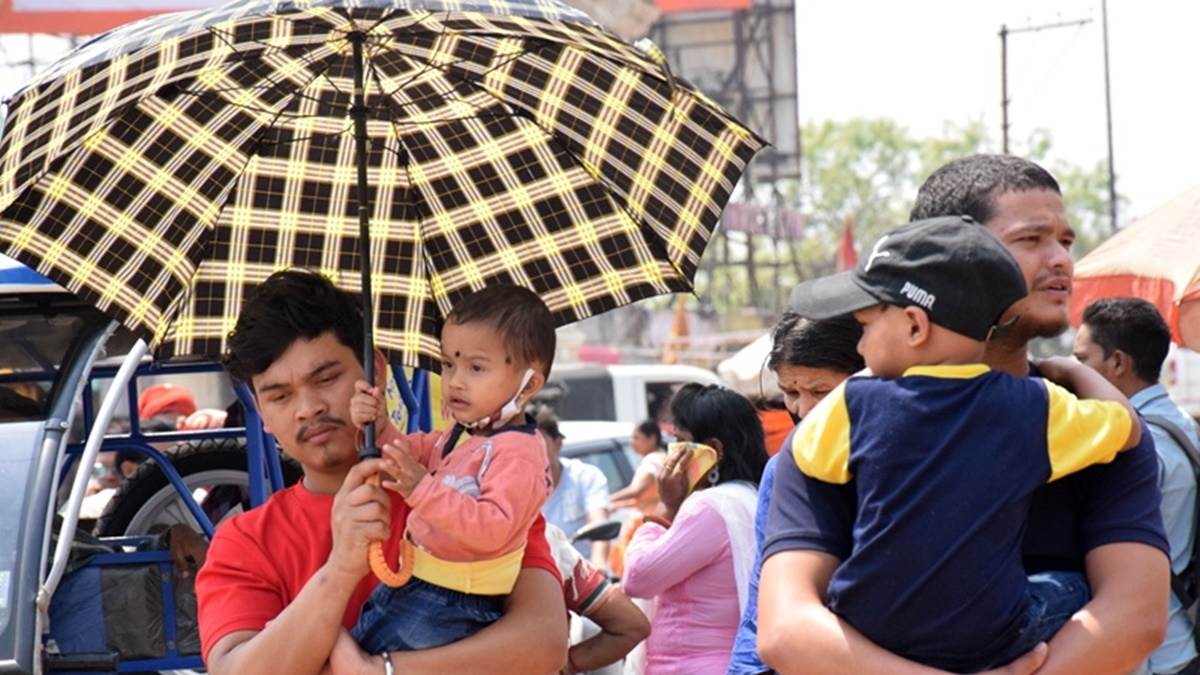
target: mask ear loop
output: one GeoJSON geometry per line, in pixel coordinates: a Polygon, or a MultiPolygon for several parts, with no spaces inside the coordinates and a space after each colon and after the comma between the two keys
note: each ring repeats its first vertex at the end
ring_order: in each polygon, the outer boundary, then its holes
{"type": "Polygon", "coordinates": [[[518,403],[523,391],[535,375],[535,371],[531,368],[527,368],[520,384],[512,399],[502,408],[497,424],[500,425],[506,424],[521,412],[521,407],[518,403]]]}

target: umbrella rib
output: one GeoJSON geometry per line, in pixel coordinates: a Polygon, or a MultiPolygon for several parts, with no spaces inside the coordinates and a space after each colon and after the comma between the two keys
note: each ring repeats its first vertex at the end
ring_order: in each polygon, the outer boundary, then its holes
{"type": "MultiPolygon", "coordinates": [[[[325,64],[306,82],[291,91],[287,95],[312,102],[321,105],[331,105],[326,101],[303,93],[312,83],[323,77],[335,91],[341,94],[345,93],[337,86],[335,81],[328,75],[329,65],[325,64]]],[[[285,80],[274,80],[268,76],[263,78],[267,84],[250,87],[233,87],[196,90],[188,89],[179,90],[181,95],[199,96],[216,93],[233,93],[245,91],[267,90],[288,84],[285,80]]],[[[312,114],[295,114],[282,110],[276,111],[226,100],[225,104],[245,110],[278,116],[277,118],[294,119],[300,119],[322,117],[328,117],[328,115],[312,114]]],[[[317,62],[311,59],[304,62],[307,67],[317,62]]]]}
{"type": "MultiPolygon", "coordinates": [[[[581,158],[559,139],[555,133],[540,124],[528,111],[512,106],[472,79],[457,73],[445,71],[447,76],[456,78],[474,86],[497,102],[501,106],[513,111],[511,116],[524,119],[538,128],[547,136],[548,141],[563,151],[597,183],[604,188],[614,204],[630,218],[632,222],[637,223],[644,235],[647,230],[654,232],[653,228],[636,216],[623,201],[613,198],[612,194],[619,194],[619,190],[604,178],[598,170],[594,170],[581,158]]],[[[648,245],[659,248],[663,258],[682,279],[689,280],[689,277],[670,256],[656,232],[654,237],[645,237],[648,245]]]]}
{"type": "MultiPolygon", "coordinates": [[[[639,57],[647,61],[642,67],[648,73],[669,81],[673,76],[668,68],[636,47],[627,44],[619,38],[610,34],[599,24],[592,20],[590,24],[583,22],[573,22],[562,17],[526,16],[520,14],[507,17],[492,15],[496,18],[519,18],[534,24],[563,25],[575,25],[590,29],[598,30],[604,39],[629,49],[639,57]]],[[[548,35],[544,37],[522,37],[528,42],[573,46],[582,50],[587,51],[589,55],[611,61],[620,65],[629,65],[627,61],[614,57],[607,52],[597,49],[589,43],[563,39],[553,39],[557,36],[548,35]]],[[[453,31],[459,35],[498,35],[509,37],[503,30],[497,33],[481,29],[473,30],[453,31]]],[[[379,23],[382,23],[411,10],[407,9],[398,9],[379,23]]],[[[467,16],[474,14],[486,15],[486,13],[473,10],[459,10],[459,14],[467,16]]],[[[426,17],[417,21],[412,25],[420,25],[429,17],[438,13],[429,12],[426,17]]],[[[446,20],[452,19],[454,12],[448,10],[442,13],[446,20]]],[[[441,36],[449,32],[444,25],[441,36]]]]}
{"type": "MultiPolygon", "coordinates": [[[[161,89],[145,96],[132,99],[120,105],[99,124],[93,129],[85,134],[85,141],[100,133],[106,132],[109,127],[131,110],[135,109],[140,104],[158,94],[161,89]]],[[[47,156],[44,160],[44,165],[38,173],[29,177],[25,184],[30,185],[37,184],[49,173],[57,162],[63,159],[63,155],[59,154],[52,157],[47,156]]],[[[237,104],[226,100],[229,105],[238,107],[242,109],[266,114],[277,115],[283,113],[237,104]]],[[[220,90],[204,90],[197,92],[191,90],[183,89],[179,93],[198,97],[203,93],[220,90]]],[[[301,89],[306,88],[316,79],[315,77],[302,85],[301,89]]],[[[248,53],[235,51],[237,55],[245,58],[248,53]]],[[[222,91],[240,91],[246,88],[236,88],[222,91]]],[[[304,59],[307,65],[315,62],[311,59],[304,59]]],[[[311,116],[295,116],[296,119],[311,116]]],[[[327,65],[320,74],[327,70],[327,65]]],[[[12,99],[3,99],[7,101],[12,99]]]]}
{"type": "MultiPolygon", "coordinates": [[[[511,111],[508,117],[524,119],[537,127],[547,136],[548,140],[565,153],[597,183],[605,189],[615,206],[640,227],[647,245],[657,249],[659,254],[671,267],[680,278],[688,281],[689,277],[672,258],[657,233],[652,236],[646,236],[647,231],[654,232],[653,228],[638,218],[624,202],[613,197],[620,192],[597,171],[593,169],[577,155],[550,130],[541,125],[535,118],[526,111],[515,107],[495,95],[482,85],[477,77],[467,77],[457,72],[452,72],[449,67],[466,59],[460,59],[442,66],[433,66],[447,76],[466,83],[483,92],[505,109],[511,111]]],[[[484,76],[536,51],[526,50],[486,70],[484,76]]],[[[413,124],[427,124],[439,122],[444,120],[431,120],[427,122],[413,124]]],[[[674,105],[674,83],[672,83],[672,110],[674,105]]],[[[468,105],[480,110],[479,106],[463,100],[468,105]]],[[[532,41],[537,45],[550,45],[542,41],[532,41]]],[[[467,119],[483,119],[482,115],[477,115],[467,119]]],[[[392,50],[384,44],[379,48],[392,50]]],[[[411,58],[406,55],[400,54],[403,58],[411,58]]],[[[406,105],[395,102],[402,107],[406,105]]],[[[393,126],[398,123],[392,120],[393,126]]],[[[390,100],[395,100],[389,95],[390,100]]]]}
{"type": "MultiPolygon", "coordinates": [[[[265,91],[288,84],[286,81],[273,79],[269,76],[263,76],[264,84],[247,87],[243,86],[205,89],[198,90],[190,89],[180,89],[179,94],[186,95],[199,96],[210,93],[228,93],[265,91]]],[[[329,63],[323,63],[314,76],[297,88],[287,94],[323,105],[327,103],[302,92],[319,78],[324,77],[338,94],[345,94],[328,75],[329,63]]],[[[225,101],[229,105],[254,112],[275,115],[281,115],[288,119],[303,119],[320,115],[295,115],[280,111],[274,111],[229,101],[225,101]]],[[[208,27],[209,31],[228,46],[244,62],[259,55],[258,51],[251,52],[238,49],[217,32],[208,27]]],[[[319,62],[310,55],[299,60],[306,69],[319,62]]],[[[267,46],[271,51],[286,51],[281,48],[267,46]]],[[[256,41],[259,44],[266,44],[256,41]]]]}
{"type": "MultiPolygon", "coordinates": [[[[327,23],[321,22],[312,17],[297,18],[281,14],[273,14],[270,18],[282,20],[295,25],[304,24],[309,24],[327,28],[326,33],[337,31],[337,27],[327,23]]],[[[213,25],[205,25],[204,29],[225,44],[236,53],[246,53],[228,39],[213,25]]],[[[286,51],[286,47],[272,44],[256,38],[252,38],[244,41],[260,45],[267,51],[286,51]]]]}
{"type": "MultiPolygon", "coordinates": [[[[417,105],[427,99],[423,98],[404,103],[397,101],[393,98],[396,93],[425,73],[433,69],[446,73],[447,68],[469,61],[468,59],[462,58],[447,63],[441,66],[435,66],[427,61],[422,69],[408,79],[398,85],[390,92],[381,88],[382,92],[400,108],[405,108],[417,105]]],[[[533,51],[534,50],[526,50],[498,63],[485,71],[485,75],[510,64],[533,51]]],[[[393,49],[387,45],[381,44],[378,49],[387,51],[411,61],[413,57],[393,49]]],[[[435,95],[427,98],[441,98],[435,95]]]]}
{"type": "MultiPolygon", "coordinates": [[[[421,69],[389,91],[380,86],[380,91],[399,108],[403,109],[418,105],[424,98],[405,103],[394,100],[395,94],[433,68],[449,75],[447,69],[460,64],[471,62],[468,58],[460,58],[436,66],[426,60],[421,69]]],[[[526,49],[494,64],[484,71],[484,75],[500,69],[528,55],[537,53],[556,44],[552,41],[534,38],[528,38],[525,43],[534,45],[532,49],[526,49]]],[[[376,53],[385,51],[410,61],[414,60],[412,56],[396,50],[386,43],[377,43],[373,46],[376,53]]],[[[452,33],[443,25],[440,32],[428,31],[442,38],[452,33]]],[[[601,57],[620,65],[624,64],[603,54],[599,54],[588,51],[591,55],[601,57]]],[[[667,71],[669,84],[674,95],[675,83],[667,71]]],[[[451,13],[446,11],[445,18],[449,20],[451,13]]],[[[370,68],[375,70],[376,66],[372,61],[370,68]]],[[[417,21],[414,25],[420,25],[423,19],[417,21]]],[[[441,98],[435,95],[428,98],[441,98]]],[[[471,33],[461,33],[466,36],[471,33]]]]}
{"type": "MultiPolygon", "coordinates": [[[[430,61],[426,61],[421,69],[406,80],[400,83],[390,93],[380,85],[380,92],[389,100],[393,100],[394,95],[402,89],[413,82],[422,75],[430,71],[431,68],[435,68],[430,61]]],[[[397,55],[407,60],[412,61],[412,57],[393,49],[386,43],[380,42],[375,45],[375,51],[386,51],[397,55]]],[[[443,23],[443,30],[437,34],[439,38],[444,38],[447,34],[443,23]]],[[[376,69],[376,65],[372,59],[368,58],[372,70],[376,69]]],[[[426,19],[422,18],[417,21],[414,25],[420,25],[426,19]]],[[[447,20],[450,16],[448,11],[446,15],[447,20]]],[[[376,78],[382,84],[377,75],[376,78]]],[[[430,33],[435,33],[431,29],[430,33]]],[[[400,104],[403,109],[404,104],[400,104]]],[[[430,14],[426,16],[432,16],[431,12],[430,14]]]]}
{"type": "MultiPolygon", "coordinates": [[[[239,178],[245,174],[247,168],[257,153],[252,151],[246,155],[241,168],[231,180],[229,184],[230,188],[224,191],[220,206],[214,214],[210,228],[215,228],[225,210],[229,204],[229,199],[233,192],[239,178]]],[[[276,123],[283,117],[283,109],[274,112],[270,121],[264,124],[261,130],[254,137],[254,149],[260,148],[263,144],[264,136],[275,127],[276,123]]],[[[162,316],[174,316],[188,299],[191,293],[181,293],[168,307],[162,316]]],[[[284,97],[285,99],[308,87],[324,73],[323,69],[284,97]]],[[[214,242],[211,233],[200,256],[201,261],[208,259],[208,252],[214,242]]],[[[188,286],[189,290],[193,285],[200,272],[202,262],[199,262],[192,274],[192,282],[188,286]]],[[[163,337],[164,343],[171,334],[169,330],[163,337]]]]}
{"type": "MultiPolygon", "coordinates": [[[[291,113],[284,110],[277,111],[266,108],[245,104],[241,104],[226,100],[225,102],[228,106],[252,112],[274,116],[278,118],[297,120],[302,119],[328,117],[327,115],[313,114],[305,114],[291,113]]],[[[312,97],[301,95],[297,92],[292,92],[287,96],[295,96],[301,99],[323,104],[324,102],[312,97]]],[[[190,92],[189,90],[188,94],[196,97],[215,92],[206,91],[190,92]]],[[[314,78],[310,82],[304,85],[305,88],[318,78],[314,78]]]]}
{"type": "MultiPolygon", "coordinates": [[[[413,196],[417,190],[411,175],[410,160],[411,154],[405,145],[401,133],[392,133],[399,148],[393,148],[388,145],[386,138],[378,140],[383,150],[392,152],[400,161],[400,166],[405,176],[405,199],[402,205],[400,215],[400,220],[407,223],[410,219],[410,212],[417,203],[413,196]]],[[[384,90],[376,65],[367,57],[368,71],[378,86],[379,92],[389,100],[393,98],[384,90]]],[[[410,362],[403,358],[408,356],[407,351],[402,352],[402,360],[412,367],[423,367],[420,362],[422,357],[419,348],[410,362]]],[[[422,245],[420,263],[430,270],[435,269],[422,245]]],[[[434,296],[432,305],[439,314],[430,318],[441,324],[444,320],[437,300],[434,296]]],[[[420,239],[420,227],[414,227],[415,238],[420,239]]],[[[394,127],[399,123],[394,118],[387,121],[394,127]]],[[[376,139],[371,139],[372,145],[376,145],[376,139]]],[[[419,210],[415,216],[420,217],[419,210]]]]}
{"type": "MultiPolygon", "coordinates": [[[[275,115],[277,111],[248,104],[242,104],[226,100],[227,105],[244,110],[266,114],[275,115]]],[[[231,93],[243,90],[235,89],[223,89],[221,90],[182,90],[179,94],[200,97],[210,94],[231,93]]],[[[280,116],[287,119],[301,119],[317,117],[328,117],[328,115],[290,113],[286,111],[278,111],[280,116]]],[[[298,99],[304,100],[323,105],[328,105],[326,101],[294,91],[291,95],[298,99]]]]}

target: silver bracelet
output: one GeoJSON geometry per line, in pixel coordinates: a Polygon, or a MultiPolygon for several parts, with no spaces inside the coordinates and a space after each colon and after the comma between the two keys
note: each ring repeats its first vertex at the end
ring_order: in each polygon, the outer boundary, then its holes
{"type": "Polygon", "coordinates": [[[384,671],[385,675],[395,675],[395,670],[390,658],[390,654],[385,650],[381,655],[383,660],[384,666],[384,671]]]}

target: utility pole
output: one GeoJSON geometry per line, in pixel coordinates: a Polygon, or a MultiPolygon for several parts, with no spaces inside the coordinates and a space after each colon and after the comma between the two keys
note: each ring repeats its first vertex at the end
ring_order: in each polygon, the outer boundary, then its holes
{"type": "Polygon", "coordinates": [[[1111,94],[1109,67],[1108,23],[1107,18],[1107,0],[1102,0],[1101,4],[1102,14],[1102,26],[1104,53],[1104,71],[1106,114],[1108,165],[1109,200],[1110,212],[1110,230],[1115,233],[1118,228],[1118,204],[1115,183],[1115,174],[1113,144],[1111,94]]]}
{"type": "Polygon", "coordinates": [[[1009,100],[1007,88],[1007,39],[1009,32],[1006,24],[1002,24],[999,34],[1001,42],[1002,96],[1001,102],[1002,116],[1002,152],[1005,156],[1009,154],[1009,137],[1008,106],[1009,100]]]}
{"type": "Polygon", "coordinates": [[[1039,25],[1032,25],[1020,28],[1011,29],[1002,24],[999,34],[1001,40],[1002,96],[1001,106],[1002,110],[1002,150],[1004,154],[1009,154],[1009,132],[1008,109],[1010,101],[1008,94],[1007,53],[1008,36],[1015,34],[1037,32],[1049,29],[1082,26],[1092,22],[1092,18],[1057,22],[1039,25]]]}

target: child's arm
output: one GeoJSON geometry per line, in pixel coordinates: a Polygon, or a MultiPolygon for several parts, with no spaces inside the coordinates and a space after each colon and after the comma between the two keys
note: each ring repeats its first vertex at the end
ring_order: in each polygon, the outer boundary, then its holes
{"type": "Polygon", "coordinates": [[[524,542],[525,534],[547,497],[546,454],[540,442],[523,439],[517,442],[496,436],[493,458],[484,475],[478,497],[466,495],[437,477],[428,476],[424,468],[396,444],[384,445],[385,468],[395,479],[382,485],[400,493],[409,504],[420,525],[410,518],[409,524],[417,537],[421,535],[415,528],[427,529],[443,539],[446,533],[453,533],[454,542],[447,550],[433,552],[440,557],[454,559],[490,559],[514,550],[516,542],[524,542]]]}
{"type": "MultiPolygon", "coordinates": [[[[372,388],[364,381],[355,382],[355,393],[352,398],[350,407],[351,419],[360,434],[368,422],[374,421],[376,430],[376,443],[381,449],[390,443],[398,445],[408,450],[412,457],[428,469],[432,469],[433,443],[436,434],[413,433],[405,435],[395,426],[387,412],[381,387],[372,388]]],[[[362,439],[361,434],[357,442],[361,447],[362,439]]]]}
{"type": "Polygon", "coordinates": [[[385,442],[385,435],[391,440],[399,436],[399,430],[395,428],[386,412],[386,406],[381,387],[371,387],[366,381],[360,380],[355,383],[355,391],[350,403],[351,420],[360,432],[364,429],[368,423],[374,422],[377,434],[377,441],[381,447],[385,442]]]}
{"type": "Polygon", "coordinates": [[[1137,411],[1130,402],[1119,390],[1096,371],[1070,358],[1062,357],[1051,357],[1037,363],[1038,370],[1048,379],[1072,391],[1078,398],[1110,401],[1118,403],[1124,407],[1132,422],[1129,434],[1120,450],[1128,450],[1139,444],[1141,436],[1141,426],[1138,422],[1137,411]]]}

